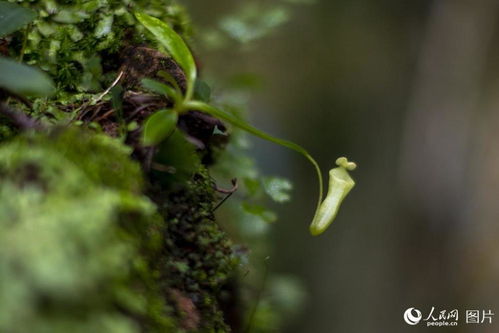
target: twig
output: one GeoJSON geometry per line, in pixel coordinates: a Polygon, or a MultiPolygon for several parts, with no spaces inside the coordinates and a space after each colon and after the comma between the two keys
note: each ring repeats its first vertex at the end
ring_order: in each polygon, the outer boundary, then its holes
{"type": "Polygon", "coordinates": [[[152,162],[151,164],[151,168],[154,170],[160,171],[161,172],[170,173],[172,174],[176,172],[176,170],[175,168],[171,166],[167,166],[159,163],[152,162]]]}
{"type": "Polygon", "coordinates": [[[219,188],[216,186],[215,185],[215,190],[221,193],[226,193],[227,195],[214,207],[212,211],[214,212],[215,211],[228,199],[237,191],[238,187],[238,185],[237,178],[235,178],[231,180],[231,182],[233,186],[231,189],[227,190],[219,188]]]}
{"type": "Polygon", "coordinates": [[[112,109],[106,112],[106,113],[95,120],[97,122],[98,122],[105,119],[114,112],[114,109],[112,109]]]}
{"type": "Polygon", "coordinates": [[[122,77],[124,73],[124,69],[122,69],[119,73],[117,77],[109,87],[100,95],[97,98],[94,102],[95,103],[101,100],[104,96],[108,94],[113,87],[116,86],[122,77]]]}
{"type": "Polygon", "coordinates": [[[5,99],[5,103],[8,104],[11,98],[15,99],[19,101],[31,109],[32,107],[32,103],[26,98],[22,96],[9,91],[4,90],[0,88],[0,95],[4,94],[5,95],[7,96],[7,99],[5,99]]]}
{"type": "Polygon", "coordinates": [[[223,189],[219,187],[216,185],[215,184],[214,189],[218,192],[226,194],[230,194],[236,192],[238,188],[238,183],[237,178],[233,178],[231,181],[231,183],[233,187],[229,189],[223,189]]]}
{"type": "Polygon", "coordinates": [[[153,103],[149,103],[151,104],[146,104],[139,107],[134,110],[127,118],[127,120],[131,120],[141,111],[145,109],[154,105],[153,103]]]}
{"type": "Polygon", "coordinates": [[[81,120],[88,112],[89,111],[85,109],[90,105],[94,105],[101,100],[104,96],[108,94],[113,87],[116,86],[122,77],[124,73],[124,69],[122,69],[119,73],[117,77],[109,87],[102,93],[96,98],[89,101],[80,107],[80,113],[76,118],[77,120],[81,120]]]}
{"type": "Polygon", "coordinates": [[[96,105],[96,107],[92,114],[89,118],[89,121],[93,121],[94,118],[98,116],[101,110],[102,110],[103,104],[98,104],[100,105],[96,105]]]}

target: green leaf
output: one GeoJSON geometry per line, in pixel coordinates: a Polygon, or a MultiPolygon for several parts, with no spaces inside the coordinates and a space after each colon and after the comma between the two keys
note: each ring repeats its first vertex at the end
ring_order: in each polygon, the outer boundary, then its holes
{"type": "Polygon", "coordinates": [[[194,94],[194,98],[198,100],[200,100],[204,102],[209,102],[211,98],[211,89],[208,84],[204,81],[198,79],[195,83],[194,94]]]}
{"type": "Polygon", "coordinates": [[[59,11],[52,18],[52,20],[59,23],[70,24],[74,24],[79,23],[83,21],[91,16],[89,13],[85,13],[84,11],[78,11],[67,9],[63,9],[59,11]]]}
{"type": "Polygon", "coordinates": [[[0,87],[13,93],[24,96],[32,96],[36,97],[47,96],[54,92],[54,86],[51,79],[44,73],[36,69],[19,63],[9,59],[0,57],[0,87]]]}
{"type": "Polygon", "coordinates": [[[123,86],[119,85],[117,85],[110,89],[111,95],[111,101],[113,109],[117,112],[120,118],[124,117],[123,116],[123,97],[124,91],[123,86]]]}
{"type": "Polygon", "coordinates": [[[0,37],[2,37],[16,31],[24,26],[34,20],[37,16],[36,12],[31,10],[9,2],[4,1],[0,1],[0,37]]]}
{"type": "Polygon", "coordinates": [[[150,116],[146,121],[144,126],[143,137],[143,144],[146,146],[153,146],[158,144],[171,134],[176,127],[177,122],[178,118],[178,114],[170,109],[166,109],[158,111],[150,116]]]}
{"type": "Polygon", "coordinates": [[[255,215],[259,217],[266,222],[271,223],[276,221],[277,219],[277,215],[273,212],[265,208],[264,206],[251,204],[247,202],[243,202],[241,207],[245,210],[244,211],[250,214],[255,215]]]}
{"type": "Polygon", "coordinates": [[[145,78],[141,80],[141,82],[144,88],[158,94],[163,95],[164,95],[171,98],[175,101],[179,101],[179,96],[177,91],[173,88],[170,86],[149,78],[145,78]]]}
{"type": "Polygon", "coordinates": [[[292,184],[288,179],[274,177],[264,178],[263,183],[265,191],[274,201],[281,203],[285,202],[290,200],[290,196],[289,192],[292,188],[292,184]]]}
{"type": "Polygon", "coordinates": [[[178,83],[174,77],[169,73],[165,71],[161,70],[159,72],[158,70],[157,76],[160,77],[165,80],[166,83],[168,83],[177,91],[178,95],[181,95],[182,91],[182,90],[178,84],[178,83]]]}
{"type": "Polygon", "coordinates": [[[220,28],[230,37],[241,43],[246,44],[261,38],[267,35],[280,25],[288,21],[290,16],[289,10],[281,6],[271,7],[261,5],[256,2],[246,2],[246,5],[241,7],[239,13],[223,18],[220,22],[220,28]]]}
{"type": "Polygon", "coordinates": [[[113,20],[114,22],[114,16],[110,15],[109,16],[105,16],[103,15],[96,28],[94,33],[95,37],[100,38],[101,38],[109,34],[112,30],[113,20]]]}
{"type": "Polygon", "coordinates": [[[121,126],[119,127],[120,131],[124,129],[125,125],[124,115],[123,112],[123,101],[124,89],[122,85],[118,84],[117,85],[110,89],[111,97],[111,103],[117,117],[117,119],[121,126]]]}
{"type": "Polygon", "coordinates": [[[165,184],[169,184],[173,182],[183,182],[191,178],[194,173],[199,170],[200,164],[201,162],[199,156],[196,152],[196,147],[191,143],[187,141],[183,133],[179,130],[175,130],[168,139],[160,143],[157,147],[157,151],[152,168],[155,172],[154,175],[156,180],[165,184]]]}
{"type": "Polygon", "coordinates": [[[260,180],[260,178],[255,176],[256,177],[244,177],[243,180],[244,187],[248,193],[252,198],[256,198],[261,197],[262,193],[263,193],[262,188],[262,184],[260,180]]]}
{"type": "Polygon", "coordinates": [[[166,49],[177,63],[182,67],[187,79],[187,91],[186,96],[188,100],[192,95],[195,81],[197,74],[196,65],[191,52],[181,37],[171,28],[167,24],[156,18],[148,15],[144,13],[136,12],[135,15],[139,22],[145,26],[157,39],[166,49]]]}

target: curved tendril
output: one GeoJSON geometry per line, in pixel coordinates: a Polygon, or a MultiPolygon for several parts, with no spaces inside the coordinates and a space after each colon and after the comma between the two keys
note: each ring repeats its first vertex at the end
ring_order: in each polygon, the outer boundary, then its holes
{"type": "Polygon", "coordinates": [[[319,192],[316,213],[317,214],[321,204],[323,196],[323,181],[322,172],[317,162],[304,148],[292,142],[282,139],[274,137],[257,129],[243,121],[232,115],[216,108],[203,102],[194,101],[190,101],[183,107],[187,109],[194,109],[208,113],[222,120],[224,120],[250,133],[263,139],[280,145],[293,150],[299,153],[308,159],[309,161],[315,168],[319,183],[319,192]]]}
{"type": "Polygon", "coordinates": [[[305,157],[312,163],[316,171],[317,176],[319,184],[319,191],[318,200],[316,208],[314,215],[314,220],[317,215],[319,211],[323,198],[324,187],[323,182],[322,172],[318,164],[312,156],[311,157],[308,153],[304,153],[305,157]]]}

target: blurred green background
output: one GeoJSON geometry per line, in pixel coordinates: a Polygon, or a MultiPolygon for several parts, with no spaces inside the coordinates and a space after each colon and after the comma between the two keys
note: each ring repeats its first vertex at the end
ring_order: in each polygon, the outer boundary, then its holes
{"type": "MultiPolygon", "coordinates": [[[[498,317],[489,325],[465,325],[466,309],[499,310],[499,248],[499,150],[496,145],[499,138],[499,55],[498,2],[482,0],[411,1],[389,0],[256,1],[213,0],[209,1],[189,0],[184,2],[193,15],[195,45],[205,76],[229,78],[239,74],[254,86],[248,116],[255,125],[273,134],[290,139],[306,147],[326,170],[333,166],[335,158],[344,155],[360,165],[352,175],[357,182],[333,226],[319,238],[310,237],[307,229],[315,208],[316,184],[313,170],[300,155],[255,139],[252,151],[264,173],[288,177],[294,184],[293,201],[276,208],[280,218],[272,229],[273,250],[269,262],[271,271],[299,276],[307,292],[307,301],[298,315],[287,318],[285,332],[384,332],[425,331],[424,323],[411,328],[402,319],[407,307],[417,307],[426,316],[431,308],[461,311],[458,328],[438,328],[442,332],[498,332],[498,317]]],[[[217,93],[217,83],[211,85],[217,93]]]]}

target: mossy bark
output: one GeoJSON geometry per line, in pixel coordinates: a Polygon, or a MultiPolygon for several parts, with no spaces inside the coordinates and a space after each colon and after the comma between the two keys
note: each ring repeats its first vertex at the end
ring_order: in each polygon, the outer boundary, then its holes
{"type": "Polygon", "coordinates": [[[228,136],[215,137],[214,128],[225,130],[223,124],[215,119],[191,112],[182,117],[176,134],[156,148],[143,147],[140,142],[140,126],[148,115],[167,105],[170,101],[142,92],[138,83],[143,76],[153,76],[158,69],[167,70],[183,86],[183,74],[170,58],[147,47],[155,46],[147,34],[134,20],[131,10],[145,10],[172,23],[183,32],[188,30],[181,8],[166,1],[94,1],[17,1],[39,12],[39,18],[30,27],[1,41],[5,52],[43,69],[55,80],[59,91],[54,98],[32,100],[26,105],[17,102],[13,96],[3,95],[1,99],[10,109],[27,115],[38,124],[35,128],[19,124],[7,114],[0,118],[0,293],[0,332],[236,332],[241,330],[243,305],[239,303],[238,276],[238,260],[229,237],[215,220],[213,210],[218,199],[215,195],[214,186],[206,167],[216,162],[212,151],[222,149],[228,136]],[[124,72],[121,111],[107,98],[91,103],[116,77],[120,71],[124,72]],[[141,71],[136,60],[146,54],[148,69],[141,71]]]}
{"type": "Polygon", "coordinates": [[[237,260],[233,253],[231,240],[214,219],[213,208],[216,201],[212,181],[203,165],[184,183],[173,186],[143,184],[143,173],[139,164],[130,158],[131,149],[115,139],[83,129],[54,129],[47,133],[22,134],[0,145],[0,201],[1,241],[5,248],[0,257],[1,272],[0,287],[2,298],[0,302],[6,320],[0,320],[0,330],[11,332],[54,332],[72,330],[118,332],[150,331],[166,332],[181,329],[191,332],[229,332],[231,328],[224,315],[224,305],[237,297],[237,290],[230,288],[237,275],[237,260]],[[21,304],[21,311],[10,302],[21,304]],[[20,320],[27,315],[30,320],[20,320]]]}

